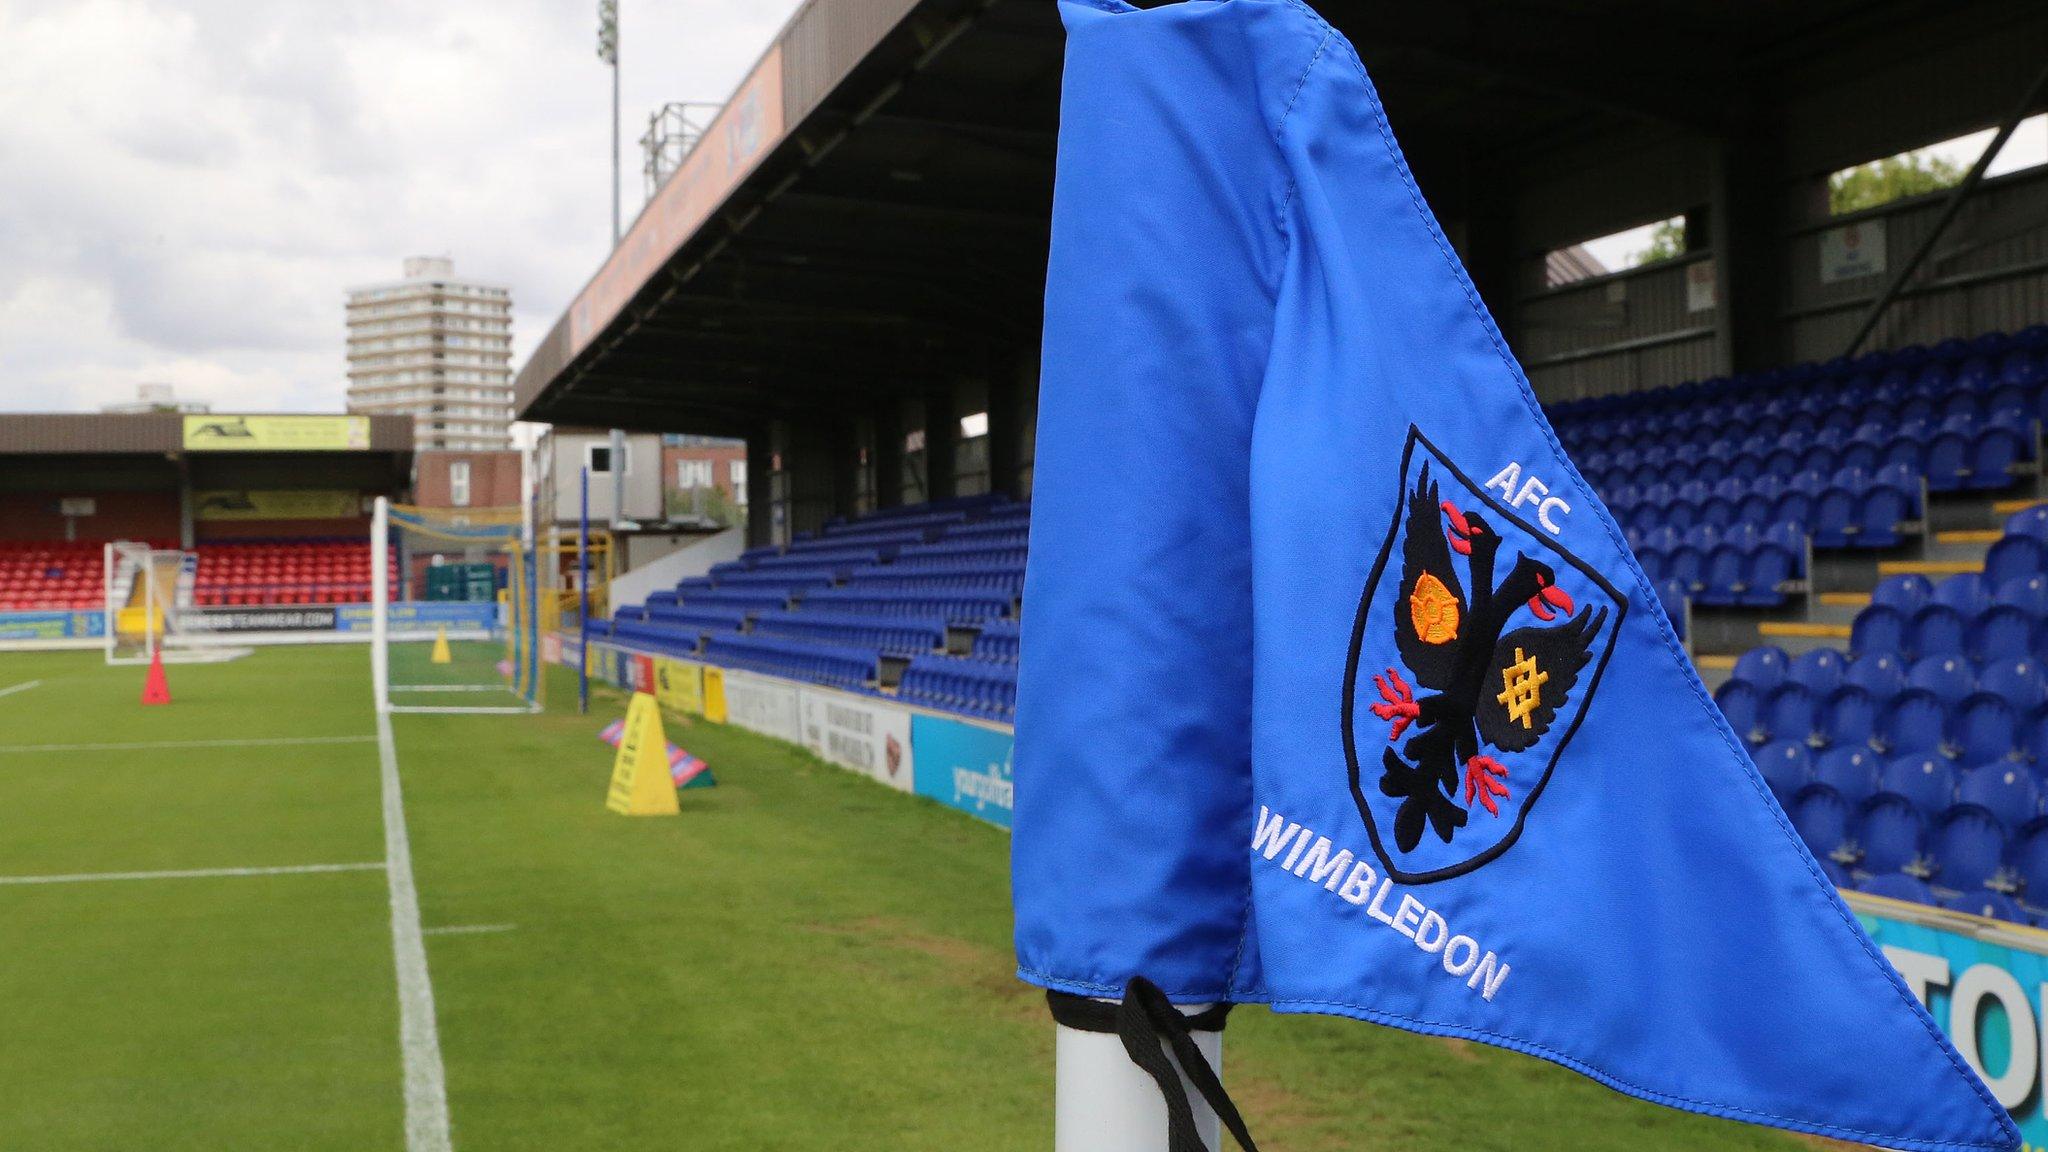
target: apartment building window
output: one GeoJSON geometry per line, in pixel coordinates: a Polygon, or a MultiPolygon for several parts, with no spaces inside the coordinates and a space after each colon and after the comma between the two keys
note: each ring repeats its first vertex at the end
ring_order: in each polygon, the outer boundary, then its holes
{"type": "Polygon", "coordinates": [[[712,462],[708,460],[697,460],[683,459],[677,461],[676,487],[685,490],[710,487],[712,483],[712,462]]]}
{"type": "Polygon", "coordinates": [[[732,483],[734,503],[742,508],[748,505],[747,485],[747,463],[743,460],[733,460],[729,466],[729,475],[732,483]]]}
{"type": "Polygon", "coordinates": [[[471,464],[467,461],[450,461],[449,466],[449,485],[451,504],[456,507],[468,507],[471,502],[471,464]]]}

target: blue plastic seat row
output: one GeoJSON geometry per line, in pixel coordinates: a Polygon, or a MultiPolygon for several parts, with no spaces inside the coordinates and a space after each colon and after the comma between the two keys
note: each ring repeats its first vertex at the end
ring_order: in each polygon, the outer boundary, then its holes
{"type": "Polygon", "coordinates": [[[1016,598],[1006,594],[982,592],[932,593],[901,589],[841,587],[818,590],[807,595],[804,601],[806,607],[894,616],[932,617],[963,624],[989,619],[1009,618],[1016,598]]]}
{"type": "Polygon", "coordinates": [[[1009,663],[941,656],[927,656],[913,660],[905,672],[898,689],[898,698],[927,707],[988,719],[1008,722],[1014,719],[1016,684],[1016,666],[1009,663]]]}
{"type": "Polygon", "coordinates": [[[1016,663],[1020,658],[1020,624],[1016,621],[990,621],[983,624],[975,638],[971,654],[978,659],[1016,663]]]}
{"type": "Polygon", "coordinates": [[[1990,664],[1977,676],[1966,661],[1935,656],[1914,666],[1902,683],[1896,666],[1863,676],[1861,670],[1885,663],[1890,657],[1855,662],[1850,668],[1860,673],[1830,687],[1789,678],[1767,689],[1735,676],[1715,691],[1716,702],[1732,728],[1753,746],[1788,743],[1815,750],[1872,749],[1890,756],[1919,753],[1937,754],[1966,766],[2025,760],[2048,772],[2048,681],[2038,664],[2026,659],[1990,664]]]}
{"type": "Polygon", "coordinates": [[[1931,818],[1896,795],[1880,794],[1857,806],[1826,790],[1808,789],[1795,799],[1789,814],[1796,829],[1815,856],[1880,875],[1901,871],[1959,893],[1988,889],[2013,894],[2025,888],[2025,879],[2008,862],[2015,839],[2007,825],[1981,806],[1959,802],[1931,818]]]}
{"type": "Polygon", "coordinates": [[[796,610],[782,613],[761,614],[754,619],[750,634],[792,637],[824,643],[852,645],[877,650],[888,655],[909,656],[930,653],[945,647],[946,626],[938,620],[796,610]]]}
{"type": "Polygon", "coordinates": [[[759,672],[853,690],[871,690],[878,673],[880,650],[774,636],[739,634],[706,636],[701,650],[703,658],[721,666],[759,672]]]}

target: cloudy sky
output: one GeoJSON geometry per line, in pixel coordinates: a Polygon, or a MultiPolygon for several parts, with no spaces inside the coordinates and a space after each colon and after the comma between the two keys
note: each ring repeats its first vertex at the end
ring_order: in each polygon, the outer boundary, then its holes
{"type": "MultiPolygon", "coordinates": [[[[132,396],[137,382],[173,383],[181,396],[249,410],[340,410],[344,389],[342,304],[346,287],[396,278],[406,254],[451,255],[459,275],[510,286],[516,308],[515,363],[520,363],[610,247],[609,75],[595,55],[595,0],[0,0],[0,410],[85,410],[132,396]]],[[[649,111],[667,100],[723,100],[794,9],[798,0],[622,0],[626,219],[641,204],[638,140],[649,111]]]]}

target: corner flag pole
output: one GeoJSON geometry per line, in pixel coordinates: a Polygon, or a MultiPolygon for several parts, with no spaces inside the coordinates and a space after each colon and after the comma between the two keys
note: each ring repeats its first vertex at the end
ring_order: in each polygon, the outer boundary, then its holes
{"type": "Polygon", "coordinates": [[[589,583],[589,485],[590,471],[587,465],[580,470],[581,501],[577,550],[578,557],[579,685],[579,713],[587,713],[589,701],[589,610],[590,606],[589,583]]]}
{"type": "MultiPolygon", "coordinates": [[[[1117,1034],[1083,1031],[1059,1023],[1056,1027],[1056,1065],[1055,1152],[1169,1152],[1168,1112],[1158,1084],[1134,1062],[1117,1034]]],[[[1193,1109],[1195,1126],[1206,1148],[1221,1149],[1220,1121],[1181,1069],[1182,1089],[1193,1109]]],[[[1192,1038],[1218,1077],[1222,1075],[1222,1032],[1194,1031],[1192,1038]]],[[[1185,1015],[1195,1015],[1210,1006],[1198,1005],[1179,1008],[1185,1015]]]]}

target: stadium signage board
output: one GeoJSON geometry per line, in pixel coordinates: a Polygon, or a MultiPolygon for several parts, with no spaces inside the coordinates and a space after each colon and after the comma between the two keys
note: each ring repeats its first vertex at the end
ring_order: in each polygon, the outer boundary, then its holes
{"type": "Polygon", "coordinates": [[[363,514],[363,496],[354,490],[205,490],[192,493],[193,517],[200,521],[294,520],[355,519],[363,514]]]}
{"type": "Polygon", "coordinates": [[[1013,803],[1012,760],[1014,737],[1009,731],[920,713],[911,719],[911,743],[914,750],[916,792],[1004,828],[1010,827],[1013,803]]]}
{"type": "Polygon", "coordinates": [[[722,680],[728,723],[795,744],[803,742],[798,688],[792,682],[735,670],[727,670],[722,680]]]}
{"type": "Polygon", "coordinates": [[[915,783],[910,714],[903,709],[842,692],[805,687],[800,698],[804,745],[815,755],[904,792],[913,792],[915,783]]]}
{"type": "Polygon", "coordinates": [[[2048,932],[1851,893],[1848,898],[1860,922],[1948,1038],[2018,1125],[2028,1148],[2048,1148],[2048,1101],[2043,1092],[2048,1060],[2048,932]]]}
{"type": "Polygon", "coordinates": [[[184,416],[182,442],[185,451],[220,452],[362,451],[370,448],[370,422],[367,416],[278,415],[268,416],[213,414],[184,416]]]}
{"type": "Polygon", "coordinates": [[[575,356],[618,315],[628,301],[654,278],[663,264],[680,249],[785,133],[781,45],[775,44],[714,118],[701,140],[663,184],[600,269],[571,305],[568,315],[569,356],[575,356]]]}
{"type": "Polygon", "coordinates": [[[196,608],[183,610],[175,614],[176,630],[191,633],[278,632],[331,632],[339,629],[339,611],[336,607],[288,606],[279,607],[196,608]]]}
{"type": "Polygon", "coordinates": [[[102,611],[31,610],[0,612],[0,641],[67,639],[97,637],[104,635],[105,617],[102,611]]]}
{"type": "Polygon", "coordinates": [[[680,713],[699,715],[704,714],[703,670],[701,665],[679,660],[657,657],[653,662],[657,698],[662,706],[680,713]]]}

